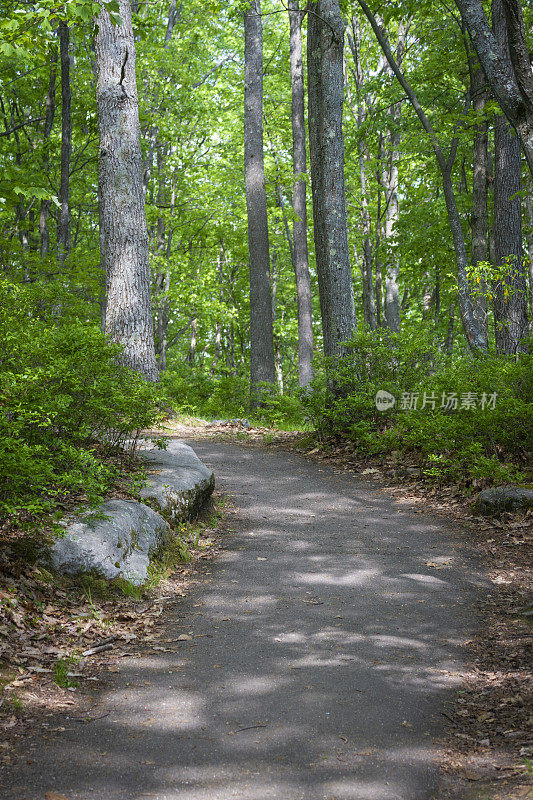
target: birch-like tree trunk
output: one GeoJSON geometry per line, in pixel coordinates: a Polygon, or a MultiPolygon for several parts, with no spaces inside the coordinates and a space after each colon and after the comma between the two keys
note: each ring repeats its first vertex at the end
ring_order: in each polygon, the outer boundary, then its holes
{"type": "Polygon", "coordinates": [[[313,378],[313,365],[312,299],[308,259],[306,185],[305,175],[307,167],[306,156],[305,110],[302,47],[302,23],[303,13],[299,6],[299,0],[288,0],[290,31],[290,67],[292,94],[291,112],[293,145],[293,172],[294,176],[293,199],[294,221],[293,225],[294,267],[296,282],[298,317],[298,370],[300,387],[306,387],[313,378]]]}
{"type": "Polygon", "coordinates": [[[260,0],[252,0],[244,16],[245,40],[244,136],[245,180],[248,228],[250,297],[250,337],[251,383],[254,396],[260,395],[258,384],[262,382],[276,383],[273,335],[268,224],[266,199],[263,144],[263,54],[260,0]]]}
{"type": "Polygon", "coordinates": [[[315,249],[320,299],[325,357],[331,360],[337,359],[344,354],[343,343],[350,339],[356,328],[351,269],[348,244],[344,168],[344,149],[342,127],[343,97],[343,59],[344,25],[338,0],[320,0],[309,6],[307,53],[309,102],[308,106],[315,249]]]}
{"type": "MultiPolygon", "coordinates": [[[[524,350],[523,339],[527,333],[527,299],[526,276],[523,260],[522,244],[521,173],[521,144],[506,117],[497,115],[494,124],[494,239],[496,266],[503,270],[502,279],[494,283],[494,312],[496,347],[500,353],[513,354],[524,350]]],[[[512,70],[507,27],[502,0],[493,0],[492,7],[493,30],[502,53],[512,70]]]]}
{"type": "Polygon", "coordinates": [[[158,372],[155,356],[151,303],[147,229],[144,205],[137,91],[135,72],[135,46],[132,28],[130,0],[119,0],[120,24],[113,24],[107,9],[103,8],[98,18],[95,46],[97,82],[97,101],[99,140],[99,208],[101,256],[106,275],[107,293],[105,330],[110,339],[122,345],[124,363],[153,381],[157,380],[158,372]]]}
{"type": "MultiPolygon", "coordinates": [[[[360,133],[357,139],[359,176],[361,195],[361,229],[363,237],[361,257],[359,262],[362,278],[362,297],[364,322],[371,330],[375,330],[377,326],[373,273],[373,258],[371,214],[369,206],[367,174],[369,155],[364,138],[360,133]]],[[[358,18],[354,16],[351,23],[351,29],[348,33],[347,39],[354,62],[353,75],[356,91],[356,100],[353,99],[347,68],[345,72],[345,85],[347,101],[352,113],[359,133],[368,116],[369,97],[363,97],[364,71],[361,62],[360,33],[360,26],[358,18]]]]}

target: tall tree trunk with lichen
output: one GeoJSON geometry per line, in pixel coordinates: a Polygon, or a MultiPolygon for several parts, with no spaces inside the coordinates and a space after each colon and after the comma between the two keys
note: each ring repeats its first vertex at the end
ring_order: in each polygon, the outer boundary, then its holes
{"type": "Polygon", "coordinates": [[[254,402],[261,398],[260,384],[264,382],[275,384],[276,379],[273,334],[268,224],[265,183],[263,141],[263,49],[260,0],[252,0],[244,16],[245,42],[244,134],[245,181],[248,227],[250,296],[250,348],[252,393],[254,402]]]}
{"type": "Polygon", "coordinates": [[[294,186],[293,190],[293,208],[295,216],[293,226],[294,258],[294,267],[296,283],[298,318],[298,364],[299,386],[306,387],[313,378],[313,355],[312,300],[308,259],[306,185],[305,175],[307,167],[306,156],[305,111],[302,47],[302,23],[303,13],[299,6],[299,0],[288,0],[288,6],[290,26],[290,65],[292,96],[291,112],[292,126],[294,186]]]}
{"type": "MultiPolygon", "coordinates": [[[[500,353],[511,354],[525,350],[523,339],[527,333],[527,290],[522,248],[521,179],[521,145],[506,117],[499,115],[494,120],[494,238],[496,267],[501,270],[501,279],[494,282],[494,312],[496,347],[500,353]]],[[[494,34],[511,70],[511,65],[507,27],[502,0],[493,0],[492,10],[494,34]]]]}
{"type": "Polygon", "coordinates": [[[144,204],[137,90],[135,72],[135,46],[132,27],[130,0],[119,0],[120,25],[113,22],[107,9],[103,7],[97,20],[97,32],[95,42],[99,144],[99,208],[101,256],[106,275],[107,295],[105,329],[109,339],[122,345],[122,362],[152,381],[157,381],[158,373],[155,355],[151,302],[147,228],[144,204]]]}
{"type": "Polygon", "coordinates": [[[324,353],[330,364],[345,353],[344,343],[352,337],[356,327],[351,270],[348,244],[344,170],[344,148],[342,128],[343,94],[343,59],[344,25],[338,0],[318,0],[309,16],[307,50],[309,102],[308,106],[315,248],[324,342],[324,353]]]}

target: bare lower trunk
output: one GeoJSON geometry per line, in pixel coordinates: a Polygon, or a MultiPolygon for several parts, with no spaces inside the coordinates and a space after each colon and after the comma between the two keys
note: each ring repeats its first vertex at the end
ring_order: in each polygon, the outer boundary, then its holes
{"type": "MultiPolygon", "coordinates": [[[[373,273],[373,255],[371,218],[367,187],[367,164],[369,160],[368,150],[363,136],[359,135],[357,139],[359,178],[361,194],[361,230],[363,238],[361,258],[355,260],[359,262],[362,278],[362,298],[364,323],[372,330],[377,328],[373,273]]],[[[368,111],[365,105],[363,94],[364,75],[360,59],[360,27],[357,17],[352,17],[352,32],[348,34],[348,41],[354,62],[353,74],[356,88],[356,102],[354,102],[347,70],[345,76],[345,86],[348,103],[353,115],[359,132],[368,116],[368,111]]]]}
{"type": "MultiPolygon", "coordinates": [[[[494,312],[496,347],[500,353],[511,354],[524,350],[522,340],[527,332],[527,299],[526,276],[523,261],[522,247],[521,190],[521,146],[508,121],[502,116],[496,116],[494,127],[495,132],[494,191],[494,238],[496,266],[502,270],[502,279],[496,282],[494,288],[494,312]]],[[[492,8],[494,32],[502,52],[510,62],[510,57],[505,18],[501,0],[493,0],[492,8]]]]}
{"type": "Polygon", "coordinates": [[[361,263],[362,281],[362,290],[363,312],[365,322],[371,330],[375,330],[377,326],[375,298],[373,287],[373,262],[372,245],[370,237],[370,231],[364,227],[363,251],[361,263]]]}
{"type": "Polygon", "coordinates": [[[445,344],[445,351],[451,355],[453,350],[454,336],[455,307],[455,302],[452,302],[450,306],[449,313],[449,319],[448,323],[446,339],[445,344]]]}
{"type": "Polygon", "coordinates": [[[187,357],[187,361],[189,366],[193,366],[195,362],[197,341],[197,316],[192,321],[191,326],[191,330],[189,350],[187,357]]]}
{"type": "Polygon", "coordinates": [[[251,381],[253,393],[257,395],[260,382],[276,383],[272,320],[268,226],[265,185],[263,143],[263,74],[262,29],[259,0],[253,0],[245,14],[245,52],[244,129],[245,175],[248,229],[250,294],[250,339],[251,381]]]}
{"type": "Polygon", "coordinates": [[[352,337],[356,327],[355,318],[352,280],[348,244],[344,172],[344,150],[342,128],[343,90],[343,50],[344,26],[338,0],[318,0],[308,18],[308,60],[309,124],[315,248],[323,331],[325,357],[335,360],[345,352],[343,344],[352,337]]]}
{"type": "Polygon", "coordinates": [[[529,299],[529,318],[530,332],[533,333],[533,182],[530,176],[528,176],[527,187],[527,191],[525,197],[525,203],[527,218],[526,238],[528,254],[529,299]]]}
{"type": "Polygon", "coordinates": [[[156,354],[158,366],[160,371],[165,371],[167,367],[168,332],[170,308],[168,300],[168,294],[170,287],[170,274],[168,270],[159,274],[157,283],[159,306],[155,329],[156,354]]]}
{"type": "MultiPolygon", "coordinates": [[[[216,322],[214,355],[211,368],[211,375],[215,374],[221,355],[222,329],[222,324],[218,321],[216,322]]],[[[224,277],[223,270],[224,244],[221,240],[219,254],[217,260],[217,268],[219,288],[219,299],[222,305],[224,299],[224,288],[223,279],[224,277]]]]}
{"type": "MultiPolygon", "coordinates": [[[[385,267],[385,283],[384,314],[388,328],[394,332],[399,332],[401,323],[399,293],[399,257],[393,242],[399,220],[398,169],[401,135],[399,129],[403,104],[399,102],[393,105],[389,112],[391,123],[388,133],[387,157],[383,174],[383,181],[386,202],[384,228],[385,239],[387,246],[387,259],[385,267]]],[[[400,24],[398,34],[398,42],[396,52],[396,60],[401,69],[407,33],[407,25],[400,24]]],[[[386,68],[392,76],[392,69],[386,60],[386,68]]]]}
{"type": "Polygon", "coordinates": [[[292,94],[293,174],[294,172],[293,207],[295,217],[293,225],[294,267],[296,282],[298,317],[298,361],[299,387],[307,386],[313,378],[313,365],[312,297],[308,261],[307,227],[306,182],[304,176],[306,172],[306,147],[303,68],[302,57],[302,34],[301,29],[303,13],[300,9],[298,0],[288,0],[290,28],[290,63],[292,94]]]}
{"type": "Polygon", "coordinates": [[[135,49],[131,21],[131,8],[129,0],[119,0],[121,23],[115,25],[104,7],[100,13],[95,45],[97,82],[97,101],[99,136],[99,206],[101,255],[106,274],[107,293],[106,316],[106,332],[110,339],[122,345],[122,359],[125,364],[144,375],[149,380],[157,381],[158,373],[155,355],[151,305],[147,231],[142,184],[142,163],[139,136],[138,102],[135,74],[135,49]]]}
{"type": "Polygon", "coordinates": [[[275,366],[277,383],[280,394],[283,394],[283,371],[281,351],[280,338],[275,332],[275,325],[277,318],[277,289],[278,281],[277,260],[278,256],[277,249],[273,247],[272,254],[272,267],[271,271],[272,277],[272,316],[274,331],[275,366]]]}

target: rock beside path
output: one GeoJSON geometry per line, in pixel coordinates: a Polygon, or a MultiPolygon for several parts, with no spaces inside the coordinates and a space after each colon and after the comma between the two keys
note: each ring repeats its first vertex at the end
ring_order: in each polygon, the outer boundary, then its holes
{"type": "Polygon", "coordinates": [[[164,515],[172,519],[182,519],[194,516],[214,490],[215,480],[213,472],[204,465],[192,448],[180,441],[171,441],[166,450],[152,449],[141,454],[147,463],[148,483],[140,492],[140,498],[154,502],[164,515]]]}
{"type": "Polygon", "coordinates": [[[143,503],[116,499],[106,501],[96,512],[84,515],[68,522],[64,535],[56,540],[51,548],[50,559],[53,567],[62,573],[71,574],[94,574],[109,580],[120,576],[138,585],[147,579],[150,560],[166,542],[170,534],[170,526],[165,519],[143,503]]]}
{"type": "Polygon", "coordinates": [[[191,518],[209,497],[213,490],[215,481],[213,472],[204,465],[190,447],[181,442],[171,442],[166,450],[151,449],[141,453],[146,463],[148,476],[146,485],[140,492],[139,501],[114,499],[109,500],[96,510],[66,521],[64,534],[57,538],[40,560],[63,573],[74,575],[88,573],[110,580],[120,576],[139,586],[147,579],[150,561],[167,542],[172,530],[167,520],[177,520],[191,518]],[[149,506],[141,500],[150,501],[149,506]]]}
{"type": "Polygon", "coordinates": [[[505,511],[514,511],[522,509],[533,508],[533,491],[519,486],[510,485],[486,489],[480,492],[473,503],[473,510],[478,513],[488,515],[505,511]]]}

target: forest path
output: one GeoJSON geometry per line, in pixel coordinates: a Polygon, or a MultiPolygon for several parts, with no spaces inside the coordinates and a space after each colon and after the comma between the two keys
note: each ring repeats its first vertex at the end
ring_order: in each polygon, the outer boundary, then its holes
{"type": "Polygon", "coordinates": [[[202,460],[215,471],[218,487],[229,494],[235,506],[234,529],[225,539],[223,552],[186,599],[170,605],[159,629],[161,646],[122,660],[120,670],[99,695],[89,723],[60,718],[65,730],[29,744],[14,784],[1,797],[18,800],[40,800],[51,790],[71,800],[320,800],[428,800],[436,794],[438,738],[444,727],[443,704],[453,694],[463,662],[461,644],[475,625],[472,608],[479,586],[476,564],[458,533],[441,520],[414,512],[371,484],[292,454],[206,440],[190,442],[202,460]],[[184,632],[193,638],[175,641],[184,632]]]}

